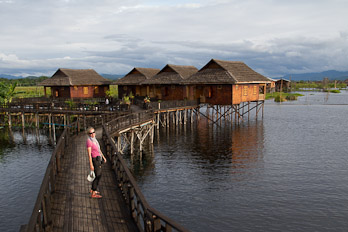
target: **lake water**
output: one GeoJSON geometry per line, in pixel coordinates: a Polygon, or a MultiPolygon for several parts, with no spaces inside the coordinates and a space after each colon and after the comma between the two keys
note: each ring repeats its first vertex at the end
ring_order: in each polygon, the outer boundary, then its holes
{"type": "Polygon", "coordinates": [[[8,130],[2,129],[0,131],[0,205],[0,231],[19,231],[20,225],[27,224],[31,215],[47,165],[51,156],[53,149],[50,145],[46,135],[41,135],[37,136],[31,132],[26,132],[24,138],[22,132],[14,131],[12,137],[8,130]]]}
{"type": "MultiPolygon", "coordinates": [[[[162,129],[159,136],[155,136],[154,157],[147,157],[141,168],[137,167],[136,178],[149,204],[193,231],[348,231],[348,131],[347,127],[348,103],[348,92],[333,94],[307,92],[295,102],[276,103],[270,100],[265,102],[264,119],[253,120],[236,125],[224,122],[220,126],[213,126],[202,117],[200,121],[175,129],[162,129]]],[[[46,135],[40,135],[39,142],[34,134],[27,134],[25,141],[20,132],[14,132],[12,143],[7,131],[2,129],[0,139],[0,174],[1,178],[0,199],[0,231],[18,231],[21,224],[27,224],[49,160],[53,150],[46,135]]]]}
{"type": "Polygon", "coordinates": [[[307,92],[295,102],[276,103],[272,101],[266,101],[263,120],[246,122],[237,126],[226,123],[221,127],[213,126],[202,119],[191,128],[187,126],[179,129],[162,130],[154,146],[154,158],[147,161],[148,163],[137,177],[140,186],[149,204],[193,231],[348,231],[348,132],[347,125],[348,105],[337,104],[348,104],[348,93],[332,94],[307,92]]]}

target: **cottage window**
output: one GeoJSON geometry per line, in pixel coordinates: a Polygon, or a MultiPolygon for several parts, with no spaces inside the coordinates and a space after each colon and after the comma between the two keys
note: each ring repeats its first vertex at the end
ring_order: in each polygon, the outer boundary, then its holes
{"type": "Polygon", "coordinates": [[[83,92],[86,96],[88,93],[88,87],[83,87],[83,92]]]}
{"type": "Polygon", "coordinates": [[[99,93],[99,89],[98,86],[95,86],[94,89],[94,93],[97,94],[99,93]]]}
{"type": "Polygon", "coordinates": [[[257,86],[253,86],[253,94],[256,95],[257,93],[257,86]]]}
{"type": "Polygon", "coordinates": [[[76,86],[74,86],[74,90],[77,91],[78,89],[78,87],[76,86]]]}
{"type": "Polygon", "coordinates": [[[265,92],[265,86],[260,86],[259,88],[259,92],[260,94],[264,94],[265,92]]]}
{"type": "Polygon", "coordinates": [[[243,89],[243,95],[246,96],[248,95],[248,86],[244,86],[243,89]]]}

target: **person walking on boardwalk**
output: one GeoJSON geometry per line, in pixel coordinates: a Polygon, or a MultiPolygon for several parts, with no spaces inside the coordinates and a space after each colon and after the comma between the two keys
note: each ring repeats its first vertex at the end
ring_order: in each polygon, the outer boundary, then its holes
{"type": "Polygon", "coordinates": [[[86,143],[89,159],[90,169],[95,172],[95,179],[93,180],[90,192],[92,198],[100,198],[102,197],[98,191],[97,190],[98,185],[101,178],[101,174],[102,168],[101,168],[103,161],[106,162],[105,156],[103,154],[100,149],[100,146],[98,141],[96,138],[96,132],[94,128],[90,126],[87,130],[88,134],[88,138],[86,143]]]}

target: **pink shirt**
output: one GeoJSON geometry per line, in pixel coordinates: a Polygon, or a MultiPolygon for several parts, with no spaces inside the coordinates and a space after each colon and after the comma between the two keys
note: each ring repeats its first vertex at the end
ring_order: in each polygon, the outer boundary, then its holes
{"type": "Polygon", "coordinates": [[[92,158],[94,158],[101,155],[99,152],[99,148],[98,145],[94,144],[88,137],[86,144],[87,148],[91,147],[91,154],[92,158]]]}

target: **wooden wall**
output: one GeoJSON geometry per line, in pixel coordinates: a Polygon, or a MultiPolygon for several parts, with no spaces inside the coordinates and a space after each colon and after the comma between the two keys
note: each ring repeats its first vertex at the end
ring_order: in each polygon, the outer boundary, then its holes
{"type": "Polygon", "coordinates": [[[104,97],[106,96],[106,92],[109,88],[109,86],[108,85],[105,85],[101,86],[71,86],[55,87],[51,87],[51,91],[53,99],[54,98],[91,98],[104,97]]]}

